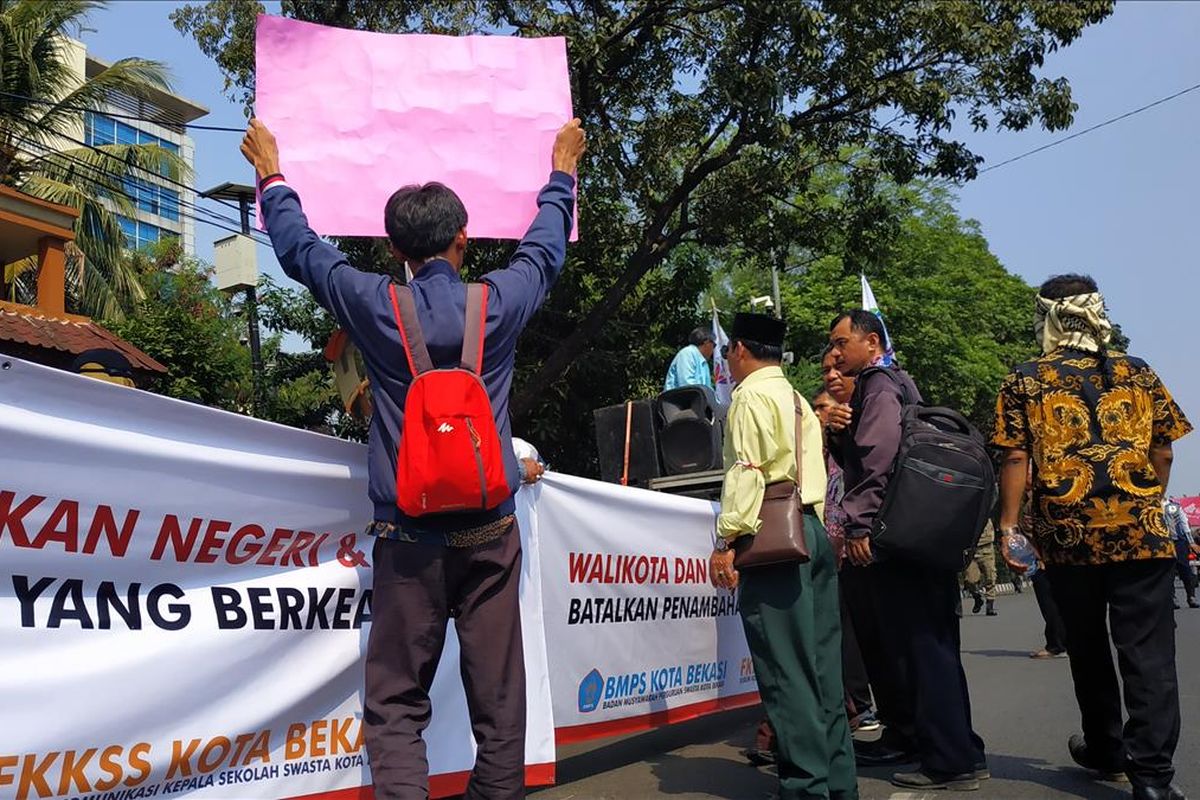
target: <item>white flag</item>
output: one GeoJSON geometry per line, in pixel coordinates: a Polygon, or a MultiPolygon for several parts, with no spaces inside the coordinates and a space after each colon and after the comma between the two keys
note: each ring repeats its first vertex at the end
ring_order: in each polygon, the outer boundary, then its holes
{"type": "Polygon", "coordinates": [[[734,386],[728,364],[722,354],[722,348],[728,345],[729,340],[720,324],[716,306],[713,305],[712,329],[715,345],[713,357],[716,396],[720,405],[729,405],[731,401],[731,396],[734,386]]]}
{"type": "Polygon", "coordinates": [[[862,303],[861,307],[877,316],[883,326],[885,341],[883,342],[884,348],[883,365],[888,366],[895,364],[895,351],[882,314],[869,283],[864,274],[861,275],[862,303]]]}

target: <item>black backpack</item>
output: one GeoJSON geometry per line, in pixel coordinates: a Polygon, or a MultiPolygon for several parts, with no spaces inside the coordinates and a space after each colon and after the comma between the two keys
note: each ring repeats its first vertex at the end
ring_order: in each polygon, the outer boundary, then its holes
{"type": "Polygon", "coordinates": [[[859,387],[871,376],[881,372],[896,384],[902,395],[901,440],[883,500],[872,527],[871,540],[882,556],[911,562],[956,573],[966,568],[973,558],[980,535],[990,518],[997,492],[993,464],[983,436],[963,415],[953,410],[914,402],[904,382],[889,368],[869,368],[858,376],[859,387]]]}

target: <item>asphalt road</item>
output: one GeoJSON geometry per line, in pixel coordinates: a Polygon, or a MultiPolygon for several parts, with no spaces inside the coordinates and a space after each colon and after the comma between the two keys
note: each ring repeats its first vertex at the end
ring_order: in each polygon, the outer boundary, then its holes
{"type": "MultiPolygon", "coordinates": [[[[970,683],[976,729],[986,739],[992,780],[983,783],[980,791],[962,795],[974,798],[1085,798],[1089,800],[1116,800],[1129,797],[1128,785],[1096,783],[1071,764],[1066,747],[1067,736],[1078,731],[1078,716],[1066,660],[1033,661],[1027,655],[1041,645],[1041,620],[1030,589],[1023,594],[999,597],[997,618],[967,615],[963,625],[964,662],[970,683]]],[[[557,786],[530,793],[533,800],[630,800],[634,798],[672,798],[678,800],[767,800],[777,788],[773,774],[747,765],[738,752],[752,743],[757,708],[725,713],[638,735],[560,748],[557,786]]],[[[1177,783],[1191,797],[1200,800],[1200,689],[1200,609],[1176,611],[1183,731],[1176,757],[1177,783]]],[[[860,789],[863,800],[919,800],[960,796],[949,792],[915,793],[891,787],[887,769],[861,769],[860,789]]]]}

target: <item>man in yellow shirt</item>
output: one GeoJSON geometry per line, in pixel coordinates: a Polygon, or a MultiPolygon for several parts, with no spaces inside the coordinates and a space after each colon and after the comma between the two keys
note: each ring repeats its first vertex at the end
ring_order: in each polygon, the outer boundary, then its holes
{"type": "Polygon", "coordinates": [[[823,799],[854,800],[858,795],[855,765],[844,699],[841,664],[841,635],[836,562],[819,517],[825,498],[826,478],[820,422],[803,398],[799,454],[796,450],[795,393],[780,368],[785,328],[783,321],[764,315],[740,313],[735,317],[726,356],[736,386],[728,413],[724,454],[726,472],[710,569],[714,585],[732,590],[740,586],[739,606],[764,706],[777,737],[777,760],[781,800],[823,799]],[[796,480],[798,460],[806,539],[812,558],[807,563],[787,563],[735,571],[732,544],[737,537],[757,534],[761,525],[758,517],[767,484],[796,480]]]}

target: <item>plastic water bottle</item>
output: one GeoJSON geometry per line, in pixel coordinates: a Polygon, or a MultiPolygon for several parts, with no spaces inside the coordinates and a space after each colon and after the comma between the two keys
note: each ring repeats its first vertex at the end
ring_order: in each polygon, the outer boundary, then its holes
{"type": "Polygon", "coordinates": [[[1025,565],[1028,569],[1022,574],[1027,578],[1031,577],[1038,570],[1037,556],[1031,543],[1024,534],[1017,532],[1006,536],[1008,553],[1013,560],[1025,565]]]}

